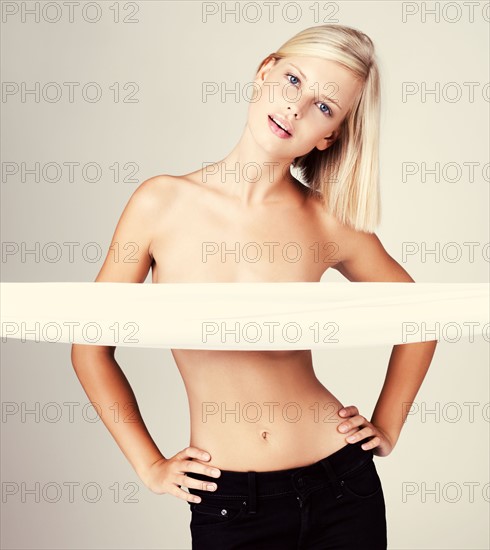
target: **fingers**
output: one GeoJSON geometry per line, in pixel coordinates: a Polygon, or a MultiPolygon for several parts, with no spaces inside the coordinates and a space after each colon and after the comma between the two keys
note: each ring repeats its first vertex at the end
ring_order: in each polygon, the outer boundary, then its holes
{"type": "Polygon", "coordinates": [[[365,439],[371,438],[369,441],[365,442],[361,445],[361,449],[366,451],[382,445],[383,442],[376,428],[364,417],[359,415],[350,418],[338,426],[339,431],[347,434],[350,429],[359,428],[353,433],[349,434],[346,438],[347,443],[352,444],[365,439]]]}
{"type": "Polygon", "coordinates": [[[168,494],[170,494],[177,497],[182,499],[188,502],[192,502],[199,503],[202,499],[196,495],[194,495],[175,486],[172,490],[168,491],[168,494]]]}
{"type": "Polygon", "coordinates": [[[339,410],[339,415],[342,417],[346,418],[350,416],[354,416],[359,414],[358,408],[355,406],[349,406],[343,408],[339,410]]]}
{"type": "Polygon", "coordinates": [[[380,437],[376,436],[368,442],[362,444],[361,447],[363,450],[367,450],[372,449],[380,445],[381,441],[380,437]]]}
{"type": "Polygon", "coordinates": [[[366,422],[366,418],[360,415],[356,416],[350,417],[349,420],[345,421],[338,425],[338,430],[343,433],[346,433],[354,428],[359,427],[365,424],[366,422]]]}
{"type": "Polygon", "coordinates": [[[217,489],[217,484],[210,480],[199,480],[187,475],[187,472],[192,472],[204,475],[208,477],[217,478],[221,475],[220,469],[204,464],[200,460],[208,461],[211,457],[207,452],[195,447],[188,447],[175,455],[179,460],[178,467],[179,471],[174,474],[174,486],[172,490],[172,494],[189,502],[200,502],[201,498],[180,488],[183,487],[213,492],[217,489]]]}
{"type": "Polygon", "coordinates": [[[198,480],[184,474],[185,482],[183,480],[182,484],[189,488],[212,492],[216,491],[218,485],[211,480],[198,480]]]}
{"type": "Polygon", "coordinates": [[[184,461],[182,472],[192,472],[202,474],[206,476],[215,478],[219,477],[221,473],[219,469],[203,464],[199,462],[191,461],[184,461]]]}
{"type": "MultiPolygon", "coordinates": [[[[366,439],[366,438],[375,436],[375,431],[371,426],[367,426],[359,430],[345,439],[350,443],[354,443],[366,439]]],[[[378,445],[380,442],[380,438],[376,436],[378,441],[375,445],[367,447],[367,445],[372,443],[372,439],[368,442],[364,443],[361,447],[365,450],[374,446],[378,445]]]]}
{"type": "Polygon", "coordinates": [[[219,469],[212,466],[203,464],[200,460],[204,460],[206,461],[210,459],[209,453],[195,447],[188,447],[176,455],[182,460],[181,473],[189,472],[193,472],[205,475],[209,477],[219,477],[221,473],[219,469]],[[197,459],[197,461],[191,460],[193,459],[197,459]]]}
{"type": "Polygon", "coordinates": [[[190,446],[181,451],[176,455],[179,459],[194,458],[206,461],[211,459],[210,454],[205,451],[196,447],[190,446]]]}
{"type": "Polygon", "coordinates": [[[357,406],[348,406],[340,409],[338,413],[340,417],[346,418],[346,420],[340,423],[336,428],[342,433],[346,433],[351,430],[355,427],[360,426],[365,422],[365,418],[360,415],[357,406]]]}
{"type": "Polygon", "coordinates": [[[212,482],[206,481],[198,480],[184,474],[181,474],[182,479],[180,479],[177,485],[172,489],[171,494],[189,502],[194,502],[198,503],[201,502],[201,497],[194,495],[189,492],[180,488],[184,487],[196,489],[212,492],[217,489],[217,484],[212,482]]]}

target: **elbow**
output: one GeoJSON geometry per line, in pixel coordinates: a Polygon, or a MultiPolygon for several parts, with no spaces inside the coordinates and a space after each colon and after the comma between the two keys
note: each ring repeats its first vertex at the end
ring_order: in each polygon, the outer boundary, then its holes
{"type": "Polygon", "coordinates": [[[86,356],[86,350],[83,349],[87,346],[77,344],[73,344],[71,348],[71,362],[74,369],[76,369],[78,365],[80,365],[83,356],[86,356]]]}
{"type": "Polygon", "coordinates": [[[114,346],[100,346],[81,344],[72,344],[71,349],[71,362],[74,369],[92,358],[101,356],[114,358],[116,347],[114,346]]]}

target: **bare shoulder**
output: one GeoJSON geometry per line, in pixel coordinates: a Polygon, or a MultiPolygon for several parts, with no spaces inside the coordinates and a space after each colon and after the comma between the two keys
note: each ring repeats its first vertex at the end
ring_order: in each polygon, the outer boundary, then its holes
{"type": "Polygon", "coordinates": [[[156,222],[161,219],[162,215],[166,212],[168,213],[171,209],[182,196],[187,193],[192,185],[186,177],[166,174],[159,174],[145,180],[136,188],[131,197],[129,202],[133,208],[137,210],[142,215],[146,217],[149,222],[156,222]]]}
{"type": "Polygon", "coordinates": [[[332,267],[338,271],[351,282],[414,282],[408,273],[386,250],[377,234],[358,230],[342,222],[326,211],[320,200],[315,200],[316,206],[322,213],[322,229],[329,242],[335,243],[336,249],[336,255],[339,261],[332,267]]]}
{"type": "Polygon", "coordinates": [[[199,178],[196,177],[196,172],[187,174],[181,175],[175,175],[165,174],[157,175],[145,181],[149,194],[154,193],[154,198],[167,201],[173,200],[186,194],[194,192],[204,187],[198,183],[199,178]]]}
{"type": "Polygon", "coordinates": [[[135,194],[144,206],[147,201],[150,204],[154,204],[160,201],[170,199],[181,189],[183,180],[181,177],[167,174],[161,174],[149,178],[142,182],[139,187],[134,191],[134,196],[135,194]]]}
{"type": "Polygon", "coordinates": [[[341,223],[334,215],[329,212],[323,203],[320,193],[309,190],[308,197],[309,206],[314,214],[314,218],[316,221],[320,235],[323,241],[335,244],[337,251],[336,255],[340,261],[344,260],[349,256],[356,241],[357,233],[354,229],[341,223]]]}

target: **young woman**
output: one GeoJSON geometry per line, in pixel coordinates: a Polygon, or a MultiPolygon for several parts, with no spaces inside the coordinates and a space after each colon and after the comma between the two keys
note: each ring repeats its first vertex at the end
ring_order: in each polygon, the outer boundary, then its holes
{"type": "MultiPolygon", "coordinates": [[[[412,278],[385,250],[373,231],[379,219],[378,169],[379,77],[372,41],[359,30],[339,25],[322,25],[303,30],[262,61],[256,73],[247,121],[239,142],[223,160],[182,176],[161,175],[144,181],[133,193],[116,227],[112,244],[137,243],[137,262],[119,263],[110,251],[95,281],[143,283],[151,267],[153,283],[319,281],[327,268],[335,268],[350,281],[414,282],[412,278]],[[264,253],[257,261],[246,261],[239,248],[249,243],[263,247],[264,253]],[[303,252],[298,261],[292,262],[280,252],[291,241],[303,252]],[[219,253],[202,256],[210,242],[219,247],[219,253]],[[291,165],[300,171],[304,184],[291,175],[291,165]]],[[[165,457],[151,438],[140,415],[132,389],[115,360],[115,347],[73,345],[72,364],[90,400],[98,403],[101,418],[146,486],[157,494],[167,493],[189,502],[192,516],[190,525],[194,549],[384,549],[388,545],[383,491],[372,456],[388,456],[396,443],[409,408],[405,404],[413,402],[433,357],[435,341],[394,346],[385,382],[370,422],[354,406],[346,407],[315,377],[310,350],[269,351],[171,350],[190,399],[191,445],[171,457],[165,457]],[[137,422],[116,424],[109,408],[115,402],[136,407],[137,422]]]]}

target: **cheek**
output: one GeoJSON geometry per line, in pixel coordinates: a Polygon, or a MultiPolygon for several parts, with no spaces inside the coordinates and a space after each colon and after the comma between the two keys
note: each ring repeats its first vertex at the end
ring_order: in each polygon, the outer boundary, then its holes
{"type": "Polygon", "coordinates": [[[258,91],[256,96],[252,104],[253,113],[262,116],[268,114],[273,111],[273,104],[270,99],[268,90],[263,88],[258,91]]]}
{"type": "MultiPolygon", "coordinates": [[[[341,123],[340,119],[331,118],[323,113],[317,117],[316,120],[317,125],[316,126],[317,130],[313,131],[314,137],[312,137],[315,143],[324,138],[330,135],[339,129],[341,123]],[[317,121],[319,117],[320,121],[317,121]]],[[[309,127],[313,128],[313,124],[309,127]]]]}
{"type": "Polygon", "coordinates": [[[329,135],[333,130],[334,124],[325,117],[325,115],[320,115],[316,116],[316,113],[311,113],[310,116],[303,118],[301,126],[302,126],[302,133],[305,142],[312,148],[322,139],[329,135]]]}
{"type": "Polygon", "coordinates": [[[279,110],[270,99],[268,90],[261,89],[262,94],[255,96],[257,97],[249,102],[248,113],[249,125],[256,129],[261,129],[267,132],[268,124],[267,118],[269,114],[279,110]]]}
{"type": "Polygon", "coordinates": [[[261,107],[257,102],[254,103],[250,102],[248,110],[248,124],[252,129],[256,129],[260,126],[261,120],[265,116],[261,107]]]}
{"type": "Polygon", "coordinates": [[[254,86],[247,90],[246,96],[249,102],[249,112],[254,113],[258,111],[263,101],[264,92],[263,89],[258,87],[259,86],[254,86]]]}
{"type": "MultiPolygon", "coordinates": [[[[287,106],[289,103],[283,98],[284,89],[283,91],[284,86],[280,83],[274,80],[268,80],[260,87],[256,86],[253,92],[255,94],[255,98],[250,101],[254,106],[256,112],[259,112],[267,114],[277,111],[285,111],[287,106]]],[[[248,95],[252,98],[252,92],[248,95]]]]}

